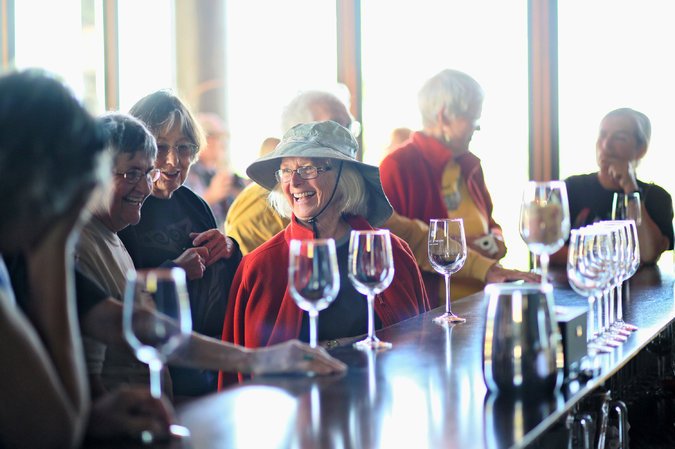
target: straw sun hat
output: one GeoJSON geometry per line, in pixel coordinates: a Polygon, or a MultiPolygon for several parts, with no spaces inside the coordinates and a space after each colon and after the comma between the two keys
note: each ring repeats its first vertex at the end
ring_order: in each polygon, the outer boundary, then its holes
{"type": "Polygon", "coordinates": [[[282,159],[289,157],[297,157],[323,159],[327,158],[347,163],[356,168],[363,177],[369,196],[367,212],[365,217],[372,226],[376,227],[380,226],[392,215],[393,209],[385,195],[380,181],[379,168],[361,162],[356,159],[358,144],[350,132],[345,128],[333,121],[324,121],[320,122],[311,122],[297,125],[286,132],[281,141],[271,153],[258,159],[249,166],[246,172],[251,179],[269,190],[273,189],[276,185],[275,171],[279,169],[282,159]]]}

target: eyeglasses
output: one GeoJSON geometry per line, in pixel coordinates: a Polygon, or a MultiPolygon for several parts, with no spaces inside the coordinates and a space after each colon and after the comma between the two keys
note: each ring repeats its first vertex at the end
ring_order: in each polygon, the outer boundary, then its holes
{"type": "Polygon", "coordinates": [[[148,181],[153,183],[159,179],[160,175],[160,169],[152,168],[145,172],[138,169],[132,169],[124,173],[114,173],[114,174],[122,177],[129,184],[135,184],[144,177],[148,181]]]}
{"type": "Polygon", "coordinates": [[[278,180],[276,181],[285,183],[290,182],[292,178],[294,173],[297,173],[300,178],[304,180],[309,180],[317,178],[321,173],[331,170],[331,167],[302,166],[294,170],[288,168],[280,169],[275,172],[275,178],[278,180]]]}
{"type": "Polygon", "coordinates": [[[197,145],[189,143],[184,143],[175,145],[163,144],[158,144],[157,147],[159,156],[165,157],[168,153],[170,149],[174,149],[177,153],[180,158],[185,158],[194,156],[196,154],[198,147],[197,145]]]}

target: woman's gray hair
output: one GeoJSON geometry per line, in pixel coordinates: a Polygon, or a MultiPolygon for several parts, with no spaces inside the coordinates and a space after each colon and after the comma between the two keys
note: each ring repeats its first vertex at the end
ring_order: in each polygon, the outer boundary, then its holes
{"type": "MultiPolygon", "coordinates": [[[[366,216],[369,198],[369,194],[365,187],[365,182],[361,174],[358,169],[348,162],[342,162],[343,166],[335,195],[332,200],[333,206],[339,210],[341,214],[345,214],[361,216],[366,216]]],[[[273,190],[269,192],[268,200],[271,206],[284,218],[290,218],[292,214],[292,208],[284,194],[280,183],[278,183],[273,190]]],[[[329,159],[326,160],[336,173],[339,168],[339,161],[329,159]]],[[[312,160],[317,165],[324,165],[324,161],[312,160]]]]}
{"type": "Polygon", "coordinates": [[[157,146],[155,137],[152,134],[140,120],[128,114],[113,112],[100,116],[99,120],[108,133],[108,150],[112,157],[113,163],[115,163],[118,156],[122,154],[127,154],[131,159],[139,152],[146,157],[154,161],[157,155],[157,146]]]}
{"type": "Polygon", "coordinates": [[[103,156],[106,139],[106,135],[100,124],[84,108],[63,84],[44,72],[36,70],[11,73],[0,77],[0,194],[4,200],[0,212],[0,233],[33,223],[40,226],[62,215],[88,192],[92,191],[96,185],[110,178],[109,159],[103,156]]]}
{"type": "Polygon", "coordinates": [[[303,123],[308,123],[317,120],[317,116],[323,116],[338,123],[349,130],[353,120],[348,110],[347,105],[334,94],[326,91],[313,90],[309,90],[300,93],[287,104],[282,113],[281,120],[282,133],[284,133],[296,125],[303,123]]]}
{"type": "Polygon", "coordinates": [[[155,137],[161,133],[169,133],[177,123],[180,127],[181,131],[197,148],[190,158],[191,163],[196,161],[199,150],[205,146],[206,142],[204,131],[187,104],[170,90],[159,90],[144,97],[134,104],[128,113],[139,119],[145,124],[155,137]]]}
{"type": "Polygon", "coordinates": [[[611,111],[605,115],[604,119],[609,117],[622,116],[626,116],[631,118],[634,120],[636,128],[635,137],[639,145],[649,146],[651,135],[651,123],[649,118],[643,113],[630,108],[620,108],[611,111]]]}
{"type": "Polygon", "coordinates": [[[481,115],[484,93],[477,81],[464,72],[450,69],[446,69],[437,74],[424,83],[418,94],[418,103],[424,127],[432,127],[438,122],[438,113],[442,111],[445,118],[453,118],[459,116],[471,119],[476,119],[481,115]]]}

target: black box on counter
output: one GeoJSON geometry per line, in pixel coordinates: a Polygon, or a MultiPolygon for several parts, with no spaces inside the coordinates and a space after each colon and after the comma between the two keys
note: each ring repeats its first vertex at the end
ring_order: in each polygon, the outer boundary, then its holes
{"type": "Polygon", "coordinates": [[[555,315],[559,328],[562,339],[563,352],[564,358],[564,373],[565,377],[574,377],[579,371],[582,358],[587,355],[587,335],[586,337],[588,309],[583,307],[555,306],[555,315]]]}

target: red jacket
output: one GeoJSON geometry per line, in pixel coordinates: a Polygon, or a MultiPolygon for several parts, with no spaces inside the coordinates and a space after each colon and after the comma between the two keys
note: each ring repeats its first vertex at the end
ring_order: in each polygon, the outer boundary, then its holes
{"type": "MultiPolygon", "coordinates": [[[[453,152],[436,139],[419,132],[414,132],[406,144],[385,157],[380,166],[381,179],[384,190],[394,209],[403,216],[419,219],[428,223],[430,219],[448,217],[448,211],[441,192],[442,177],[447,164],[453,156],[453,152]]],[[[493,204],[486,186],[479,158],[472,153],[468,152],[456,158],[456,162],[460,167],[461,175],[466,181],[468,190],[475,204],[489,222],[489,229],[494,233],[501,235],[501,227],[492,219],[493,204]]]]}
{"type": "MultiPolygon", "coordinates": [[[[222,336],[222,340],[249,347],[258,347],[270,345],[298,337],[301,329],[303,311],[295,303],[288,288],[289,243],[291,239],[313,239],[313,231],[301,226],[294,217],[290,224],[281,232],[243,258],[235,275],[230,293],[222,336]]],[[[395,274],[391,285],[375,298],[375,311],[385,327],[429,310],[429,303],[419,269],[411,251],[405,242],[391,234],[395,274]]],[[[354,230],[374,229],[362,217],[348,217],[347,220],[354,230]]]]}

